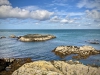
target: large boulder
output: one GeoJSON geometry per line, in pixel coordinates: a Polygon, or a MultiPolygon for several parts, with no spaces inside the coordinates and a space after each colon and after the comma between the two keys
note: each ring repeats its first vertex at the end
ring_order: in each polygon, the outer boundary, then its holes
{"type": "Polygon", "coordinates": [[[57,69],[49,62],[43,61],[36,61],[34,62],[25,64],[17,70],[14,71],[12,75],[62,75],[62,73],[57,69]]]}
{"type": "Polygon", "coordinates": [[[44,41],[49,40],[55,38],[57,38],[53,35],[47,35],[35,34],[26,34],[28,35],[20,36],[19,40],[22,41],[26,42],[37,41],[44,41]]]}
{"type": "Polygon", "coordinates": [[[12,75],[100,75],[100,67],[96,68],[98,67],[93,67],[84,65],[79,63],[75,63],[71,64],[66,61],[51,61],[53,62],[47,61],[34,61],[36,62],[27,63],[22,66],[18,69],[13,72],[12,75]]]}
{"type": "Polygon", "coordinates": [[[91,46],[84,46],[80,47],[74,46],[60,46],[56,47],[53,51],[56,55],[58,55],[63,58],[64,57],[68,55],[74,54],[78,54],[75,56],[72,57],[78,59],[83,59],[89,57],[91,55],[100,54],[100,51],[98,50],[97,50],[91,46]]]}

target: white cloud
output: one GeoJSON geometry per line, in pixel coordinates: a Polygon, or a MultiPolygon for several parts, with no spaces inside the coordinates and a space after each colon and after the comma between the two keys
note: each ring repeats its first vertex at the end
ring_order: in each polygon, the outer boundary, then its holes
{"type": "Polygon", "coordinates": [[[70,20],[66,19],[62,19],[60,22],[64,24],[71,23],[75,22],[73,21],[75,20],[72,20],[68,19],[70,20]]]}
{"type": "Polygon", "coordinates": [[[40,8],[36,6],[26,6],[21,8],[32,11],[33,10],[39,10],[40,8]]]}
{"type": "Polygon", "coordinates": [[[37,20],[45,20],[51,18],[49,17],[55,13],[51,12],[50,12],[46,10],[35,10],[37,11],[32,11],[30,14],[31,18],[33,18],[37,20]]]}
{"type": "Polygon", "coordinates": [[[51,18],[50,21],[50,22],[57,23],[66,24],[70,23],[74,23],[75,20],[74,19],[70,19],[69,16],[67,16],[64,18],[60,18],[57,16],[55,16],[51,18]]]}
{"type": "Polygon", "coordinates": [[[86,10],[87,17],[94,19],[94,21],[96,21],[100,22],[100,12],[96,10],[93,10],[89,11],[91,10],[86,10]]]}
{"type": "Polygon", "coordinates": [[[55,16],[51,18],[50,21],[51,22],[55,22],[56,23],[60,21],[60,18],[57,16],[55,16]]]}
{"type": "Polygon", "coordinates": [[[0,18],[18,18],[22,19],[31,18],[37,20],[44,20],[49,19],[52,14],[53,16],[53,12],[50,12],[46,10],[38,10],[30,11],[25,9],[17,8],[19,7],[14,8],[11,6],[3,5],[1,6],[0,7],[0,18]]]}
{"type": "Polygon", "coordinates": [[[61,11],[56,10],[54,11],[56,15],[64,15],[77,16],[82,16],[86,14],[83,12],[66,12],[65,10],[61,10],[61,11]]]}
{"type": "Polygon", "coordinates": [[[0,5],[10,5],[9,1],[7,0],[0,0],[0,5]]]}
{"type": "Polygon", "coordinates": [[[100,0],[81,0],[77,5],[77,7],[82,8],[82,7],[89,8],[96,8],[94,9],[100,10],[100,0]]]}

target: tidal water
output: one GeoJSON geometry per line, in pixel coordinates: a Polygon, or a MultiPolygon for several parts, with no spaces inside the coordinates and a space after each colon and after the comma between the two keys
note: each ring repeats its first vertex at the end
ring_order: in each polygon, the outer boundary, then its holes
{"type": "MultiPolygon", "coordinates": [[[[95,49],[100,50],[100,44],[95,44],[91,44],[87,42],[84,41],[93,40],[98,40],[99,43],[100,43],[100,29],[67,29],[61,30],[63,29],[54,30],[54,29],[52,30],[0,30],[0,36],[6,36],[6,38],[0,39],[0,58],[8,57],[11,58],[18,58],[31,57],[33,61],[38,60],[72,60],[70,59],[74,60],[76,59],[72,59],[72,57],[73,55],[68,56],[64,58],[60,58],[60,57],[55,55],[52,51],[54,49],[58,46],[63,45],[71,46],[69,45],[77,46],[81,46],[86,45],[93,46],[95,49]],[[13,34],[17,36],[20,36],[28,34],[52,34],[56,36],[57,38],[50,40],[42,42],[21,42],[14,38],[9,38],[10,34],[11,35],[13,34]]],[[[86,59],[84,59],[78,60],[84,64],[93,64],[100,65],[100,54],[96,55],[93,55],[86,59]]]]}

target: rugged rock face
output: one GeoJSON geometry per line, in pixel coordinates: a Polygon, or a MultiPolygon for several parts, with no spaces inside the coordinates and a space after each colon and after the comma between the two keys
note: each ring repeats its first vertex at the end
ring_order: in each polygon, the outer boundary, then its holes
{"type": "Polygon", "coordinates": [[[57,55],[58,55],[63,58],[64,57],[71,54],[76,54],[78,55],[72,57],[78,59],[83,59],[89,57],[91,55],[100,54],[100,51],[95,49],[96,48],[94,48],[90,46],[84,46],[80,47],[74,46],[59,46],[52,51],[57,55]]]}
{"type": "Polygon", "coordinates": [[[23,36],[22,36],[18,39],[21,41],[25,42],[38,41],[44,41],[49,40],[57,37],[53,36],[55,35],[47,35],[35,34],[28,34],[23,36]]]}
{"type": "Polygon", "coordinates": [[[36,62],[28,63],[24,64],[23,66],[18,69],[14,71],[12,75],[100,75],[100,67],[96,68],[96,67],[87,66],[79,63],[73,64],[71,64],[65,61],[51,61],[53,62],[47,61],[34,61],[36,62]]]}

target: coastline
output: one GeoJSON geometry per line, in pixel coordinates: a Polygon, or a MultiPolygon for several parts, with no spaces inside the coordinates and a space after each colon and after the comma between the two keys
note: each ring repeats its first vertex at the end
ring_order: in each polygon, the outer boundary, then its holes
{"type": "MultiPolygon", "coordinates": [[[[100,68],[100,66],[94,65],[84,65],[78,61],[71,61],[73,60],[65,61],[58,61],[60,60],[56,61],[58,60],[54,61],[56,60],[50,61],[40,60],[36,61],[32,61],[32,59],[30,58],[1,58],[0,60],[4,60],[6,63],[6,65],[5,70],[4,68],[1,72],[0,70],[0,75],[20,75],[20,72],[19,73],[19,74],[14,73],[17,71],[20,71],[20,69],[21,68],[26,65],[29,64],[29,66],[32,62],[37,68],[39,65],[42,65],[43,68],[42,68],[38,68],[42,71],[44,71],[44,69],[42,69],[45,68],[47,69],[47,71],[46,74],[47,72],[48,74],[49,72],[48,68],[49,69],[50,69],[52,65],[52,70],[53,68],[52,72],[50,72],[51,73],[55,73],[53,74],[56,75],[56,71],[58,74],[59,75],[65,75],[67,74],[63,74],[68,72],[69,73],[70,71],[64,72],[64,71],[58,68],[63,68],[62,69],[66,67],[67,69],[68,70],[69,69],[70,70],[71,66],[72,68],[71,72],[72,70],[73,73],[74,69],[76,71],[73,67],[73,66],[77,67],[77,69],[82,69],[85,71],[81,72],[84,74],[87,70],[87,68],[91,70],[89,70],[90,72],[91,73],[94,69],[94,71],[98,71],[100,68]],[[62,67],[61,66],[61,62],[63,64],[62,67]],[[58,67],[55,65],[59,64],[58,67]],[[69,65],[70,68],[67,68],[69,65]],[[58,70],[55,70],[56,69],[58,70]]],[[[4,62],[0,61],[0,66],[1,69],[1,65],[2,67],[4,65],[5,67],[5,65],[4,62]],[[1,64],[3,63],[3,65],[2,65],[1,64]]],[[[99,75],[100,73],[96,74],[92,74],[95,75],[99,75]]],[[[29,71],[29,75],[30,73],[30,68],[28,71],[29,71]]],[[[25,70],[25,74],[27,72],[27,70],[25,70]]],[[[91,74],[85,73],[89,75],[91,74]]],[[[25,66],[23,69],[24,71],[25,66]]],[[[67,70],[65,69],[64,69],[65,71],[67,70]]],[[[71,75],[72,75],[72,74],[68,74],[71,75]]],[[[35,70],[37,70],[36,68],[35,70]]],[[[79,70],[81,71],[83,70],[79,70]]],[[[76,75],[78,75],[77,73],[76,75]]]]}

